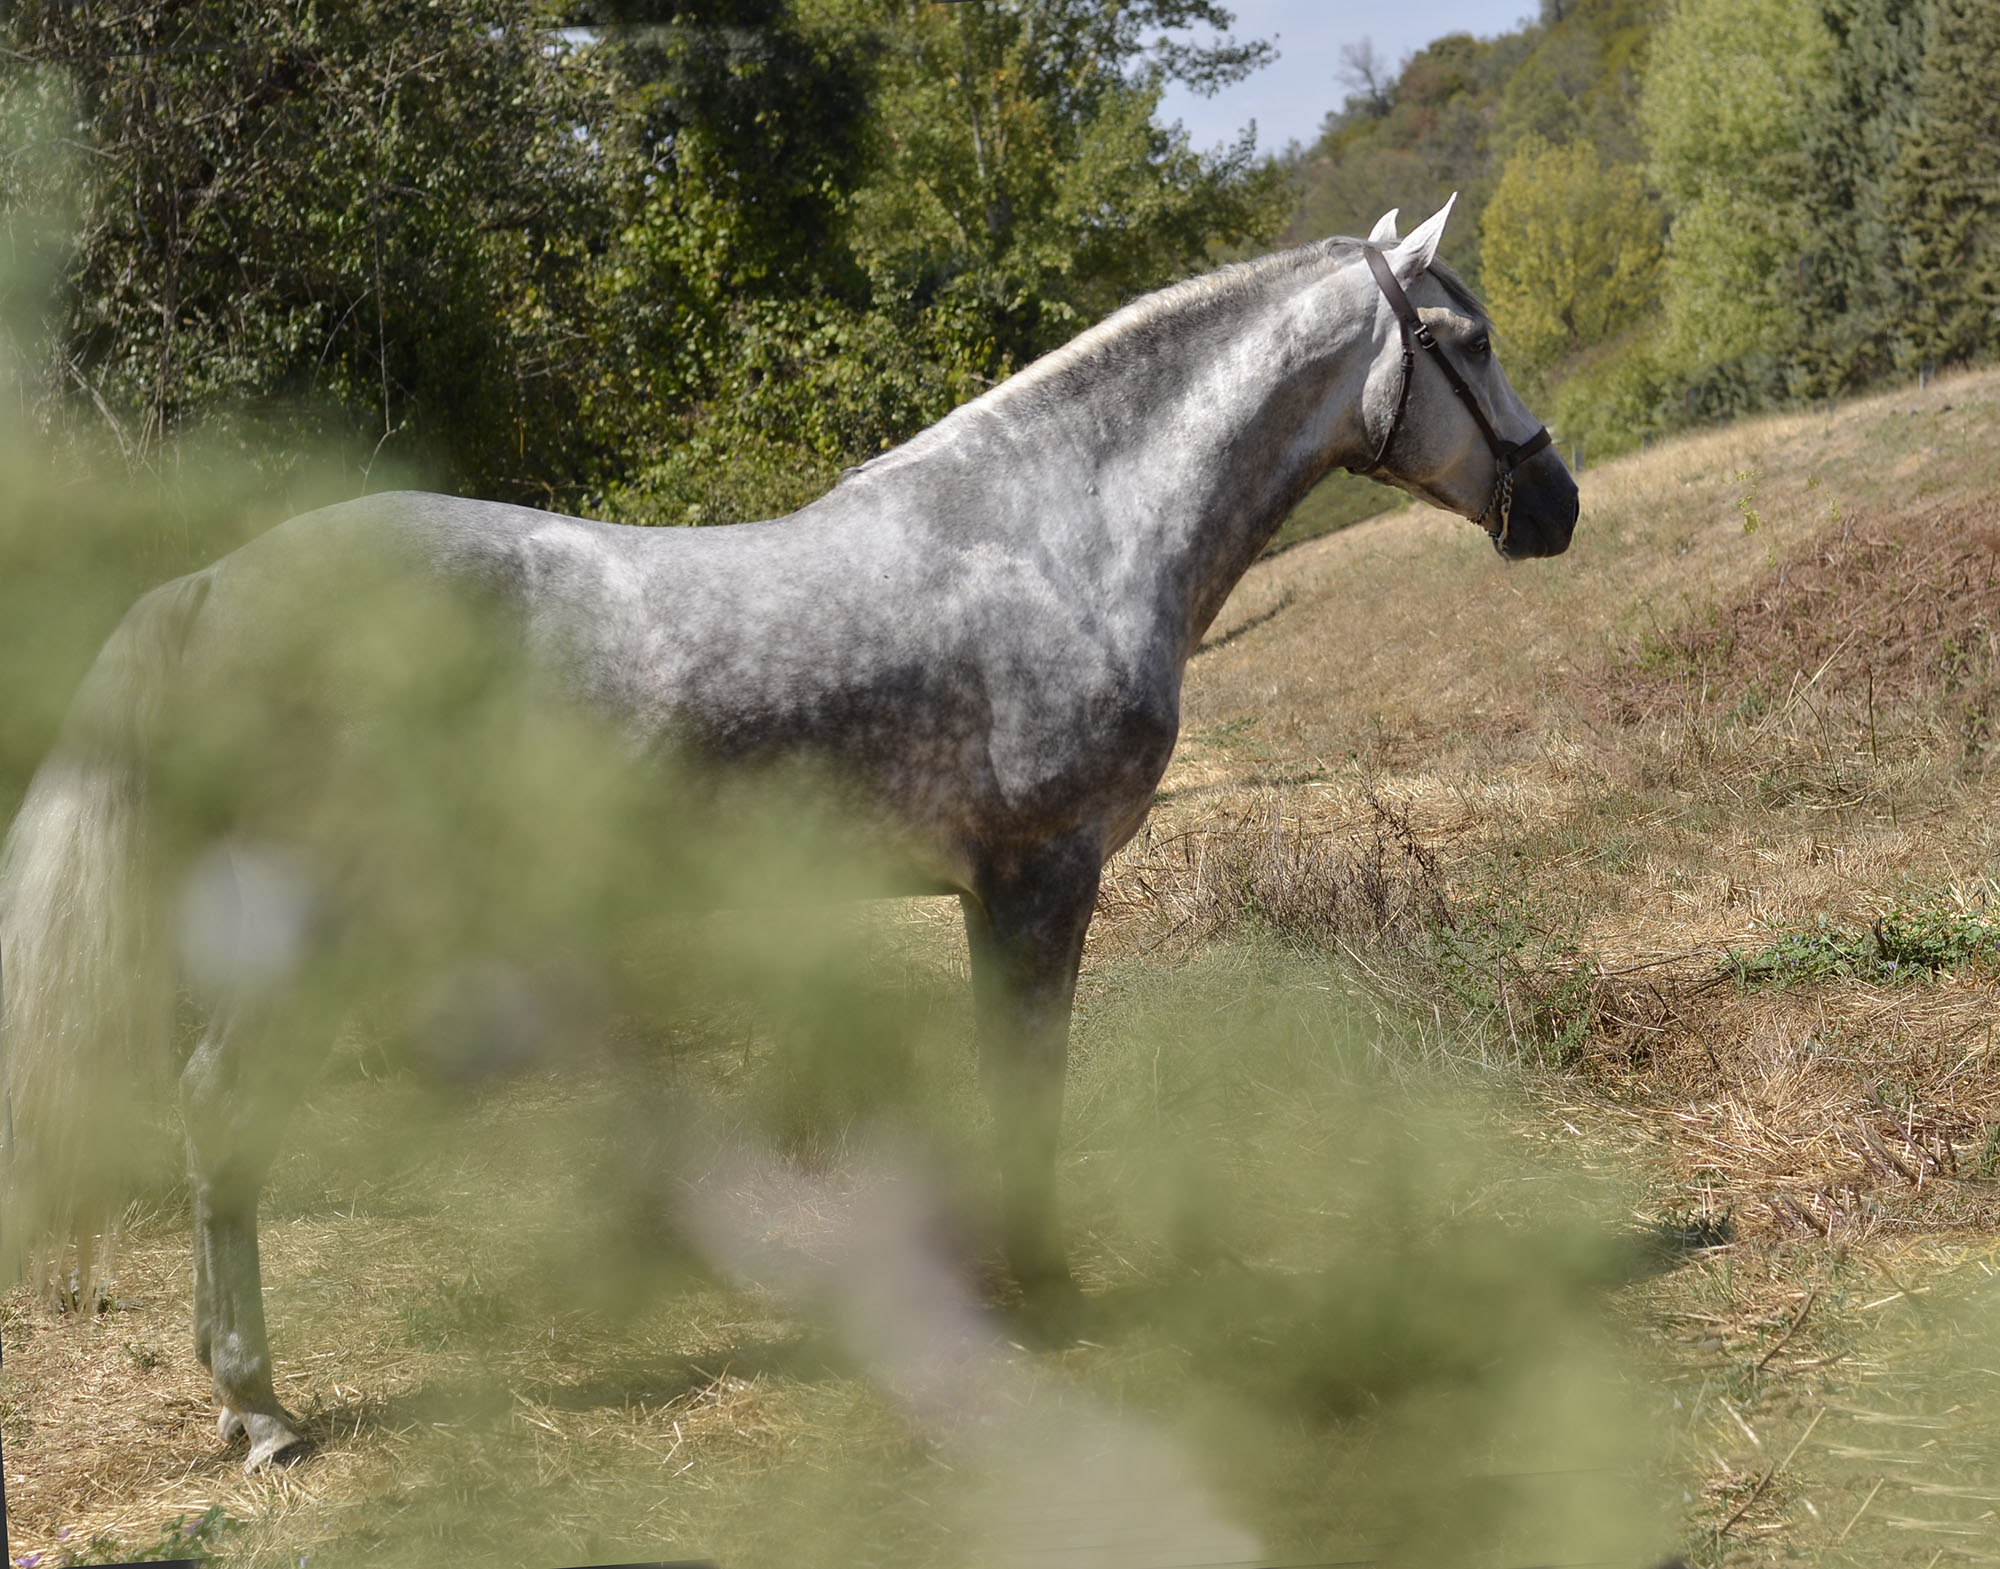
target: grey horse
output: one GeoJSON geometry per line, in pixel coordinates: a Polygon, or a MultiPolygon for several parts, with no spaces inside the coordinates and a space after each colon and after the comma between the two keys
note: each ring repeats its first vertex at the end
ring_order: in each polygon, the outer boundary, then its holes
{"type": "MultiPolygon", "coordinates": [[[[120,979],[162,952],[156,906],[129,893],[144,822],[144,727],[180,683],[256,660],[260,601],[348,549],[402,560],[500,604],[522,646],[563,688],[632,737],[732,769],[802,757],[840,781],[844,801],[875,823],[890,887],[958,896],[970,944],[979,1061],[999,1137],[1004,1254],[1026,1292],[1056,1304],[1073,1292],[1056,1217],[1054,1175],[1071,1008],[1082,947],[1106,859],[1140,828],[1176,742],[1184,667],[1228,594],[1297,502],[1331,469],[1347,465],[1483,524],[1506,558],[1562,553],[1578,516],[1577,488],[1495,361],[1483,310],[1435,256],[1451,204],[1402,240],[1389,213],[1366,241],[1337,238],[1243,264],[1143,297],[783,519],[703,530],[637,529],[439,494],[381,494],[304,515],[140,601],[97,659],[56,752],[37,774],[0,858],[0,942],[11,1192],[52,1192],[88,1157],[86,1129],[64,1133],[64,1100],[166,1030],[142,1013],[161,1004],[120,979]]],[[[197,1354],[212,1372],[224,1438],[247,1436],[253,1469],[301,1442],[274,1393],[257,1250],[257,1197],[302,1075],[267,1065],[309,1044],[277,1040],[224,1001],[215,1005],[179,1082],[194,1198],[197,1354]]]]}

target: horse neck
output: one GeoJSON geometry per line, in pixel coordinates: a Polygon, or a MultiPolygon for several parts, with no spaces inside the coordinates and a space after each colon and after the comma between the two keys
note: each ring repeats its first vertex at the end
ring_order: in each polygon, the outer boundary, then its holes
{"type": "Polygon", "coordinates": [[[1308,260],[1277,258],[1211,293],[1198,285],[1172,293],[1125,325],[1117,317],[1079,344],[1074,363],[1054,366],[1044,396],[1035,399],[1021,434],[1039,462],[1065,451],[1090,471],[1088,483],[1104,521],[1108,559],[1119,567],[1114,592],[1150,597],[1163,627],[1190,653],[1234,586],[1305,493],[1335,465],[1366,462],[1368,448],[1361,403],[1368,372],[1382,344],[1371,285],[1349,255],[1319,254],[1308,260]]]}

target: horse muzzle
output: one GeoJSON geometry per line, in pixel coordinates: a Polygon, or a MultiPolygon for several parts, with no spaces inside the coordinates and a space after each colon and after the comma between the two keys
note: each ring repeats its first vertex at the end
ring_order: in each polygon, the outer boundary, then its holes
{"type": "Polygon", "coordinates": [[[1568,548],[1580,512],[1579,493],[1573,478],[1551,445],[1536,453],[1513,474],[1511,499],[1505,532],[1494,532],[1495,549],[1506,559],[1559,555],[1568,548]]]}

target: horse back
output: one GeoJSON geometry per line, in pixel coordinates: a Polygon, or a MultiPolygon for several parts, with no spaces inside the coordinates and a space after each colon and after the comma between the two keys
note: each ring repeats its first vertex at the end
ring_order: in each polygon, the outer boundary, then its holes
{"type": "Polygon", "coordinates": [[[804,761],[836,780],[858,809],[941,845],[1042,837],[1092,819],[1125,821],[1163,773],[1176,731],[1180,667],[1165,639],[1060,572],[1045,550],[905,507],[868,508],[842,490],[802,515],[704,530],[632,528],[500,504],[408,492],[367,498],[294,519],[220,563],[210,617],[211,645],[241,659],[316,620],[328,636],[366,636],[369,621],[399,615],[406,592],[443,590],[453,604],[476,606],[495,636],[526,653],[544,676],[618,727],[635,748],[738,771],[804,761]]]}

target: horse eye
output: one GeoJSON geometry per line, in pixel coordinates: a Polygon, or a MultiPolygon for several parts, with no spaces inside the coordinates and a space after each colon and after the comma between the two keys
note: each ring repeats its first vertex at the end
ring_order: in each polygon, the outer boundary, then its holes
{"type": "Polygon", "coordinates": [[[1490,355],[1492,347],[1490,338],[1483,334],[1473,340],[1469,347],[1471,353],[1478,357],[1484,358],[1490,355]]]}

